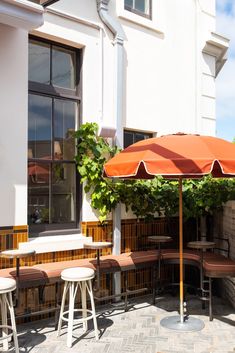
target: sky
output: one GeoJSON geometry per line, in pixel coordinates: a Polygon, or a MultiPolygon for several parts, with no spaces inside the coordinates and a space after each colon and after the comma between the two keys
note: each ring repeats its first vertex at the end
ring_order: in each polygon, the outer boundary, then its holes
{"type": "Polygon", "coordinates": [[[228,54],[228,59],[224,66],[216,78],[216,114],[217,120],[216,131],[217,137],[223,138],[231,142],[235,137],[235,0],[216,0],[216,9],[217,13],[216,20],[216,32],[230,39],[230,42],[228,54]]]}

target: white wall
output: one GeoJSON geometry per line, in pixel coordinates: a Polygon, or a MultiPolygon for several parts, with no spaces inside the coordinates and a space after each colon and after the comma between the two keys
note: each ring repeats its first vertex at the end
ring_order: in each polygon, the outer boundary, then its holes
{"type": "MultiPolygon", "coordinates": [[[[123,109],[123,127],[162,134],[180,131],[215,135],[215,73],[214,69],[216,57],[202,51],[215,28],[215,0],[153,0],[153,12],[152,21],[124,10],[124,0],[109,0],[109,14],[121,23],[126,36],[124,44],[124,86],[123,109]]],[[[27,152],[28,40],[27,31],[0,25],[0,48],[5,49],[0,52],[0,86],[1,90],[0,101],[1,105],[0,156],[1,167],[0,180],[1,189],[0,226],[9,225],[27,225],[27,152]]],[[[81,122],[96,121],[101,125],[115,126],[114,85],[114,77],[115,53],[112,33],[104,26],[99,17],[95,0],[61,0],[48,8],[44,17],[46,23],[37,30],[32,31],[33,34],[75,47],[83,49],[82,82],[82,105],[81,122]]],[[[89,200],[84,196],[82,216],[83,220],[96,220],[96,216],[90,208],[89,200]]],[[[32,5],[31,11],[41,16],[43,11],[35,4],[26,2],[32,5]]],[[[31,19],[26,16],[29,23],[25,28],[32,28],[42,22],[40,17],[33,25],[31,19]]],[[[16,1],[17,6],[23,5],[22,1],[16,1]]]]}
{"type": "MultiPolygon", "coordinates": [[[[199,2],[193,0],[165,1],[158,0],[153,2],[153,17],[157,13],[156,27],[147,26],[142,24],[142,20],[138,21],[138,16],[131,18],[129,11],[121,11],[120,17],[127,39],[125,43],[126,59],[126,105],[124,115],[124,127],[133,128],[144,130],[156,131],[160,134],[182,131],[192,133],[204,133],[205,129],[202,120],[202,104],[201,100],[202,80],[202,51],[206,41],[210,36],[210,32],[215,29],[215,1],[199,2]]],[[[214,125],[205,131],[214,136],[214,125]]]]}
{"type": "MultiPolygon", "coordinates": [[[[214,95],[215,87],[214,75],[209,76],[206,72],[203,51],[206,42],[210,37],[211,31],[215,31],[215,0],[156,0],[152,1],[153,7],[153,17],[152,21],[124,10],[124,0],[111,0],[109,4],[109,13],[120,22],[127,38],[124,43],[124,84],[123,127],[133,129],[156,132],[160,135],[167,133],[182,131],[190,133],[215,134],[215,99],[214,95]]],[[[82,89],[82,111],[81,122],[96,121],[101,125],[114,125],[114,69],[115,57],[112,34],[103,24],[98,16],[96,0],[61,0],[49,8],[45,16],[45,24],[33,33],[37,35],[76,47],[83,48],[82,89]]],[[[84,195],[82,220],[95,220],[96,218],[90,207],[89,202],[84,195]]],[[[211,66],[215,65],[214,57],[211,66]]]]}
{"type": "Polygon", "coordinates": [[[1,167],[0,178],[1,193],[0,212],[0,226],[27,225],[27,127],[27,118],[28,114],[27,110],[28,84],[28,36],[26,31],[0,24],[0,46],[1,50],[0,59],[0,108],[0,119],[1,123],[0,136],[0,163],[1,167]]]}
{"type": "MultiPolygon", "coordinates": [[[[214,120],[211,126],[205,128],[207,121],[202,120],[204,106],[201,96],[202,84],[203,48],[211,33],[215,28],[215,1],[179,0],[175,3],[170,0],[153,0],[153,17],[152,21],[143,18],[123,9],[124,0],[111,0],[109,4],[109,13],[120,22],[126,35],[126,39],[124,47],[124,91],[123,124],[126,128],[156,132],[160,134],[181,131],[214,134],[214,120]]],[[[83,73],[83,108],[82,121],[96,121],[104,125],[114,125],[113,67],[114,63],[113,36],[100,20],[97,12],[96,1],[92,0],[61,0],[50,7],[45,17],[45,24],[35,33],[42,36],[71,45],[84,48],[83,73]],[[88,24],[97,24],[97,28],[92,27],[88,24]],[[78,23],[81,18],[84,23],[78,23]]]]}

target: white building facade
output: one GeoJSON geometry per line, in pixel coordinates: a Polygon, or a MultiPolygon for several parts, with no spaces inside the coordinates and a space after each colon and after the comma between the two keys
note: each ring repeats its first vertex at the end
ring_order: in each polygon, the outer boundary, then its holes
{"type": "Polygon", "coordinates": [[[0,228],[15,226],[29,226],[31,234],[75,232],[79,230],[81,221],[97,220],[79,186],[73,156],[74,146],[70,133],[86,122],[97,122],[100,127],[109,127],[111,131],[116,131],[116,143],[122,146],[124,141],[128,143],[140,138],[178,132],[195,133],[207,135],[215,135],[216,118],[215,105],[215,79],[226,60],[228,40],[215,32],[215,0],[72,0],[44,1],[45,7],[27,0],[0,0],[0,15],[1,129],[0,134],[1,184],[0,228]]]}

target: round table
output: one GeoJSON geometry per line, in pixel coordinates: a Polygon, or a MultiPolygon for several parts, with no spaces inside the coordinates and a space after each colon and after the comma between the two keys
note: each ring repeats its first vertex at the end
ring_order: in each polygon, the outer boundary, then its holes
{"type": "Polygon", "coordinates": [[[202,240],[200,241],[192,241],[187,244],[187,247],[194,249],[200,250],[200,258],[201,256],[200,265],[200,289],[202,293],[202,299],[204,296],[204,288],[203,284],[204,282],[203,265],[204,255],[204,251],[208,249],[214,249],[216,244],[213,242],[202,240]]]}
{"type": "MultiPolygon", "coordinates": [[[[161,244],[164,243],[170,242],[172,241],[172,237],[165,235],[152,235],[154,236],[149,236],[147,237],[148,241],[153,243],[157,244],[158,252],[158,273],[157,280],[159,283],[159,288],[161,284],[161,244]]],[[[153,302],[155,305],[155,294],[156,290],[155,285],[156,280],[154,275],[153,282],[153,302]]],[[[155,274],[155,271],[154,272],[155,274]]]]}
{"type": "Polygon", "coordinates": [[[16,306],[18,305],[19,299],[19,290],[20,272],[20,259],[35,255],[35,251],[33,250],[27,250],[15,249],[11,250],[5,250],[0,253],[1,258],[16,259],[16,281],[17,285],[16,294],[16,306]]]}
{"type": "Polygon", "coordinates": [[[100,288],[100,250],[110,247],[112,247],[112,243],[110,242],[103,241],[101,242],[89,242],[84,244],[84,248],[87,249],[96,250],[97,266],[96,276],[97,280],[97,286],[96,290],[98,291],[100,288]]]}

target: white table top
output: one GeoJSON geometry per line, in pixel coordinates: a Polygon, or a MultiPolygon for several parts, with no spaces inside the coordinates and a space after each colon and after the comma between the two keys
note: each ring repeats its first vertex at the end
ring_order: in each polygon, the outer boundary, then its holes
{"type": "Polygon", "coordinates": [[[112,243],[111,242],[107,242],[103,241],[105,242],[93,242],[85,243],[84,246],[85,249],[101,249],[109,247],[113,246],[112,245],[112,243]]]}
{"type": "Polygon", "coordinates": [[[204,249],[211,249],[215,247],[217,245],[213,242],[207,241],[201,240],[203,241],[192,241],[187,244],[187,245],[189,248],[204,249]]]}
{"type": "Polygon", "coordinates": [[[148,241],[156,243],[161,243],[168,242],[172,241],[172,237],[164,235],[160,235],[158,236],[148,236],[148,241]]]}
{"type": "Polygon", "coordinates": [[[1,252],[0,255],[1,257],[8,258],[23,258],[29,256],[31,256],[35,254],[35,251],[33,250],[27,250],[17,249],[14,249],[10,250],[6,250],[1,252]]]}

